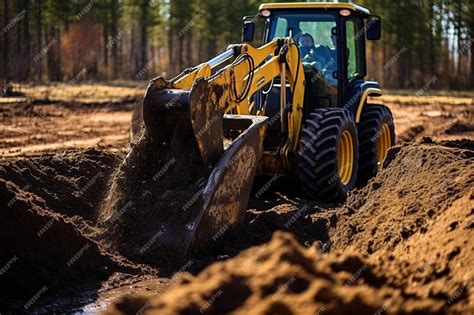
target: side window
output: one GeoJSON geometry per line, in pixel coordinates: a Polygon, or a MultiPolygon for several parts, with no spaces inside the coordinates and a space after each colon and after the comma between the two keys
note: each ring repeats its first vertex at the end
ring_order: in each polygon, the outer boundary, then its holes
{"type": "Polygon", "coordinates": [[[354,20],[346,20],[346,39],[348,58],[348,70],[347,68],[348,79],[351,80],[356,77],[362,74],[363,70],[362,67],[363,67],[361,59],[361,46],[362,48],[361,36],[358,36],[358,26],[354,20]]]}
{"type": "Polygon", "coordinates": [[[285,37],[287,36],[288,24],[288,20],[282,17],[278,17],[276,22],[276,26],[275,31],[274,38],[277,37],[285,37]]]}

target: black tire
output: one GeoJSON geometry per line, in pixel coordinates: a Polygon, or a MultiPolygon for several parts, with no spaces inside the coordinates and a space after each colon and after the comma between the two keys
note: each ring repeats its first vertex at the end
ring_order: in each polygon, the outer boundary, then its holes
{"type": "Polygon", "coordinates": [[[312,199],[327,202],[338,202],[342,201],[346,198],[348,191],[352,190],[356,184],[358,170],[358,141],[356,125],[351,114],[348,110],[337,108],[330,108],[328,109],[317,109],[306,119],[301,138],[301,144],[299,153],[300,159],[300,183],[303,193],[312,199]],[[350,159],[351,172],[347,180],[343,182],[339,173],[338,160],[341,138],[346,130],[352,139],[351,144],[352,154],[350,159]]]}
{"type": "Polygon", "coordinates": [[[389,147],[395,145],[395,131],[392,113],[388,107],[380,104],[366,104],[363,109],[358,127],[359,141],[359,161],[358,186],[360,187],[366,185],[371,178],[375,176],[384,157],[380,161],[377,154],[378,146],[382,144],[379,140],[383,132],[382,133],[384,123],[389,127],[389,133],[390,143],[389,147]]]}

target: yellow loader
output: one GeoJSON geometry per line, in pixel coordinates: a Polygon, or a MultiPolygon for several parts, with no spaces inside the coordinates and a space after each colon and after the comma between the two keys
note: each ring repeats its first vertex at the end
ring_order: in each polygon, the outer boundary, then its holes
{"type": "Polygon", "coordinates": [[[185,223],[161,222],[166,234],[158,241],[184,256],[205,245],[225,228],[238,224],[244,216],[255,175],[284,175],[298,178],[302,194],[309,198],[326,202],[341,202],[350,190],[365,183],[376,174],[389,149],[395,142],[394,124],[390,109],[383,105],[368,103],[368,97],[378,97],[383,93],[377,82],[366,81],[366,61],[365,46],[366,40],[378,40],[381,36],[381,19],[364,8],[350,3],[306,3],[267,3],[260,6],[258,15],[243,18],[243,43],[229,46],[223,53],[208,61],[186,70],[170,81],[160,77],[151,80],[145,95],[141,110],[134,113],[132,128],[133,137],[138,131],[136,124],[143,116],[144,135],[162,143],[170,143],[172,136],[186,126],[175,123],[178,116],[188,121],[193,131],[195,144],[203,163],[213,168],[198,201],[199,206],[185,223]],[[248,43],[254,40],[255,23],[259,18],[265,21],[263,45],[255,47],[248,43]]]}

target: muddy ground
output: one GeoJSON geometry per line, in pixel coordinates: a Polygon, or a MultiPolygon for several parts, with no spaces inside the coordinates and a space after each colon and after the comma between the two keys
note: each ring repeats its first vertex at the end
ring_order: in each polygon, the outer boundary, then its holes
{"type": "MultiPolygon", "coordinates": [[[[394,113],[399,145],[391,150],[382,170],[365,188],[354,191],[343,205],[324,205],[302,199],[292,180],[260,178],[256,181],[246,220],[241,227],[216,236],[213,245],[165,274],[160,266],[141,252],[133,254],[111,244],[107,236],[107,228],[98,223],[112,175],[128,150],[130,111],[139,98],[138,92],[131,90],[111,102],[105,93],[104,99],[66,100],[58,96],[33,102],[22,100],[0,106],[0,149],[2,160],[0,164],[0,246],[0,282],[9,292],[0,294],[0,311],[71,312],[145,313],[168,314],[218,313],[287,314],[449,313],[458,314],[474,312],[472,281],[474,222],[473,196],[474,164],[474,107],[470,97],[410,97],[403,95],[389,95],[384,98],[394,113]],[[262,195],[261,187],[270,186],[262,195]]],[[[153,240],[154,231],[147,231],[153,240]]],[[[133,215],[125,210],[126,217],[133,215]]]]}

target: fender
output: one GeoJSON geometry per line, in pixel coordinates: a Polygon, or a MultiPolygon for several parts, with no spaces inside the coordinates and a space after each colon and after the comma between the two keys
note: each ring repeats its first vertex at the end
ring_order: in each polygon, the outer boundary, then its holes
{"type": "Polygon", "coordinates": [[[380,88],[375,88],[371,87],[364,90],[361,97],[360,101],[358,105],[357,110],[355,117],[355,122],[358,123],[360,122],[360,118],[362,111],[363,107],[366,103],[367,100],[369,96],[380,96],[384,93],[383,92],[380,88]]]}
{"type": "Polygon", "coordinates": [[[383,92],[379,85],[379,83],[375,81],[365,81],[361,80],[353,83],[352,85],[351,92],[344,106],[346,108],[353,114],[355,122],[358,123],[360,122],[360,118],[363,108],[366,103],[369,96],[382,96],[383,92]]]}

